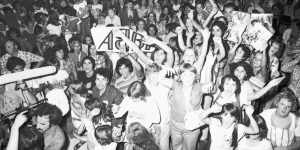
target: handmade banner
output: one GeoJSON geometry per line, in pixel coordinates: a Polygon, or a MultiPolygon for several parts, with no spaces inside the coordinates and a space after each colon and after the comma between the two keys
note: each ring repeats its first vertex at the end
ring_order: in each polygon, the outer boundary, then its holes
{"type": "Polygon", "coordinates": [[[268,45],[268,41],[272,36],[273,34],[266,29],[260,22],[255,22],[249,25],[248,25],[246,30],[243,34],[242,38],[243,42],[241,42],[247,45],[250,45],[258,51],[262,51],[266,49],[268,45]]]}
{"type": "Polygon", "coordinates": [[[271,38],[274,33],[274,31],[272,27],[272,21],[273,15],[271,14],[253,14],[237,11],[233,11],[231,15],[232,20],[228,23],[228,28],[224,36],[229,41],[230,41],[237,43],[240,39],[241,34],[242,36],[242,43],[248,45],[250,45],[257,50],[260,51],[264,50],[267,46],[267,41],[271,38]]]}
{"type": "Polygon", "coordinates": [[[237,43],[240,39],[240,37],[244,31],[251,19],[250,18],[250,14],[238,11],[233,11],[232,14],[232,21],[228,23],[228,28],[225,34],[225,38],[230,41],[237,43]]]}
{"type": "Polygon", "coordinates": [[[151,52],[155,50],[155,46],[153,45],[149,45],[147,41],[144,40],[148,39],[144,36],[148,36],[130,29],[127,27],[95,27],[91,29],[91,32],[97,51],[101,51],[120,52],[122,49],[122,44],[124,43],[122,39],[113,34],[113,30],[118,29],[122,31],[126,37],[127,37],[137,45],[142,51],[147,52],[151,52]]]}

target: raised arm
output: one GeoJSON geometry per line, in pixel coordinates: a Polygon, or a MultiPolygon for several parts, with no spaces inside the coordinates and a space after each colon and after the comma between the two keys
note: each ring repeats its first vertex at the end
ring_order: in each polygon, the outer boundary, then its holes
{"type": "Polygon", "coordinates": [[[122,39],[137,55],[142,62],[146,64],[144,65],[149,65],[153,63],[153,61],[146,56],[139,48],[136,44],[126,37],[121,31],[117,29],[118,30],[113,30],[113,33],[122,38],[122,39]]]}
{"type": "Polygon", "coordinates": [[[19,130],[22,125],[27,121],[27,117],[24,114],[27,112],[23,112],[19,114],[18,114],[13,125],[12,126],[9,140],[8,144],[6,148],[6,150],[18,150],[19,136],[19,130]]]}
{"type": "Polygon", "coordinates": [[[204,27],[208,27],[209,24],[213,18],[217,13],[219,11],[218,7],[214,1],[215,0],[210,0],[210,4],[211,3],[213,8],[211,13],[209,14],[208,18],[204,21],[203,26],[204,27]]]}
{"type": "MultiPolygon", "coordinates": [[[[208,28],[203,29],[205,30],[200,30],[200,31],[202,34],[203,38],[203,42],[201,50],[201,53],[199,55],[197,60],[194,65],[197,69],[199,72],[200,73],[201,73],[205,60],[206,54],[207,56],[208,46],[208,42],[210,34],[210,30],[209,32],[208,28]]],[[[209,61],[211,61],[210,59],[209,61]]]]}
{"type": "Polygon", "coordinates": [[[177,27],[176,30],[178,42],[179,48],[183,51],[184,51],[188,48],[187,47],[184,43],[182,32],[183,32],[183,28],[181,27],[177,27]]]}
{"type": "Polygon", "coordinates": [[[261,97],[265,94],[272,88],[280,84],[280,82],[286,77],[279,77],[281,78],[277,78],[272,80],[264,87],[258,91],[253,94],[252,94],[248,97],[248,101],[252,101],[257,99],[261,97]]]}
{"type": "Polygon", "coordinates": [[[151,44],[155,44],[159,46],[159,47],[167,53],[167,55],[166,58],[167,56],[166,66],[171,67],[173,66],[174,60],[173,50],[167,45],[163,42],[155,38],[149,36],[148,39],[148,40],[150,43],[151,44]]]}

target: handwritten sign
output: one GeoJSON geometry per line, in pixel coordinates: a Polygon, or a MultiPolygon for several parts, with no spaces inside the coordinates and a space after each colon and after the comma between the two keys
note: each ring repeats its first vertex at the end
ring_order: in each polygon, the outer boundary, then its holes
{"type": "Polygon", "coordinates": [[[115,29],[119,29],[123,32],[125,36],[135,43],[140,49],[141,50],[145,52],[151,52],[155,50],[155,46],[153,45],[149,45],[147,41],[145,41],[145,36],[148,36],[130,29],[126,27],[96,27],[91,29],[92,36],[95,43],[95,44],[97,51],[102,51],[119,52],[122,48],[123,40],[119,37],[115,35],[114,36],[113,30],[115,29]]]}
{"type": "Polygon", "coordinates": [[[245,29],[250,21],[250,14],[242,12],[237,11],[233,11],[232,14],[232,21],[228,23],[228,28],[225,34],[226,39],[233,42],[238,42],[239,40],[240,35],[245,31],[245,29]]]}
{"type": "Polygon", "coordinates": [[[267,44],[268,40],[272,37],[273,34],[266,29],[260,22],[257,22],[250,25],[248,25],[246,30],[242,37],[243,41],[242,43],[247,44],[245,45],[250,45],[254,48],[259,51],[262,51],[266,49],[267,48],[267,44]]]}
{"type": "Polygon", "coordinates": [[[231,15],[232,20],[228,23],[228,28],[225,34],[225,39],[229,40],[227,41],[235,42],[235,43],[239,41],[241,34],[242,36],[242,43],[251,46],[257,50],[260,51],[264,50],[267,46],[267,42],[272,36],[273,35],[272,22],[273,15],[271,14],[253,14],[237,11],[233,11],[231,15]]]}

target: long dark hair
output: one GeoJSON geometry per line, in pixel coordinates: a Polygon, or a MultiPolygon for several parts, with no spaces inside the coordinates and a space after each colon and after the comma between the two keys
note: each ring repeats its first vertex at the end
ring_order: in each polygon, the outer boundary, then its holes
{"type": "Polygon", "coordinates": [[[236,121],[233,132],[232,133],[232,141],[231,146],[235,149],[237,147],[238,141],[238,133],[237,124],[239,121],[241,117],[241,112],[240,108],[232,103],[227,103],[222,106],[222,111],[218,113],[213,113],[208,116],[209,117],[213,117],[219,119],[220,119],[221,123],[222,122],[221,115],[226,112],[230,113],[230,115],[234,117],[235,119],[236,117],[236,121]]]}

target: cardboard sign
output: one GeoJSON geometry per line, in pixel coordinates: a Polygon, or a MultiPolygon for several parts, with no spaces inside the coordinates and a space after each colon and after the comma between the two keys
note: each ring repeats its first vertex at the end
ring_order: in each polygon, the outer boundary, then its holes
{"type": "Polygon", "coordinates": [[[228,23],[228,28],[225,34],[226,39],[233,42],[238,42],[239,40],[240,35],[245,31],[245,29],[250,21],[251,20],[250,17],[251,17],[250,14],[242,12],[237,11],[233,11],[235,12],[232,12],[232,21],[228,23]]]}
{"type": "Polygon", "coordinates": [[[254,24],[248,25],[246,30],[242,37],[243,41],[242,43],[249,45],[250,45],[254,48],[259,51],[262,51],[266,49],[268,45],[267,43],[270,38],[271,38],[273,34],[266,29],[260,22],[255,22],[254,24]]]}
{"type": "Polygon", "coordinates": [[[271,14],[253,14],[237,11],[233,11],[231,15],[232,20],[228,23],[228,28],[225,34],[225,39],[237,43],[241,34],[242,36],[242,43],[251,46],[257,50],[260,51],[264,50],[267,46],[267,42],[272,36],[273,35],[272,22],[273,15],[271,14]]]}
{"type": "Polygon", "coordinates": [[[145,36],[148,36],[130,29],[127,27],[96,27],[91,29],[91,32],[97,51],[102,51],[119,52],[121,51],[123,43],[124,43],[122,39],[113,34],[113,30],[116,29],[120,29],[124,34],[127,37],[137,45],[140,49],[141,50],[145,52],[151,52],[155,50],[155,46],[147,44],[147,41],[145,41],[145,36]]]}

